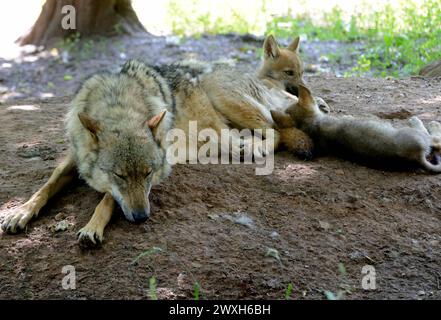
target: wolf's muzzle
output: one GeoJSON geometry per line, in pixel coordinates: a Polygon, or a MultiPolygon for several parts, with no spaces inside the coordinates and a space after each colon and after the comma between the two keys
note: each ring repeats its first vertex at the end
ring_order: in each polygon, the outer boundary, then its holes
{"type": "Polygon", "coordinates": [[[149,218],[150,214],[150,213],[145,210],[140,210],[132,212],[132,216],[135,223],[140,223],[144,222],[149,218]]]}

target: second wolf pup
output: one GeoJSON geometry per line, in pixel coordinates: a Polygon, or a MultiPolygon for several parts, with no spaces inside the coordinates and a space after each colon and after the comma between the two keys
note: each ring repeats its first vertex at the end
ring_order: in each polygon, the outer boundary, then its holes
{"type": "Polygon", "coordinates": [[[441,150],[441,124],[434,121],[430,122],[427,129],[418,117],[412,117],[409,121],[410,127],[395,128],[388,122],[360,119],[348,116],[338,117],[325,114],[319,109],[308,88],[299,84],[299,98],[298,103],[286,109],[285,113],[278,111],[271,111],[272,116],[278,127],[296,127],[308,134],[313,140],[316,147],[321,151],[330,152],[343,156],[381,164],[385,163],[397,165],[408,164],[414,164],[436,173],[441,172],[441,164],[439,155],[441,150]]]}

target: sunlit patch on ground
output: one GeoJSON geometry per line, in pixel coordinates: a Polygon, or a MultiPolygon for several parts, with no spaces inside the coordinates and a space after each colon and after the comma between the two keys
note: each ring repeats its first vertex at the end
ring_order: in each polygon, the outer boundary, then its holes
{"type": "Polygon", "coordinates": [[[15,105],[8,107],[7,110],[16,110],[31,111],[40,110],[40,107],[35,105],[15,105]]]}
{"type": "Polygon", "coordinates": [[[313,168],[313,166],[309,164],[301,164],[295,163],[297,164],[290,164],[285,168],[282,170],[278,170],[276,169],[274,173],[276,176],[282,180],[291,180],[293,179],[298,180],[311,179],[317,174],[317,170],[313,168]]]}

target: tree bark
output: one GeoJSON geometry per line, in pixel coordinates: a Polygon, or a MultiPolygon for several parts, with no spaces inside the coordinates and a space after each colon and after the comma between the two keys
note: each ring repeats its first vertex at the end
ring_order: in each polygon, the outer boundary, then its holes
{"type": "Polygon", "coordinates": [[[108,36],[120,34],[127,34],[131,35],[140,32],[147,32],[139,20],[131,4],[131,0],[46,0],[39,17],[29,32],[16,41],[21,45],[31,44],[38,45],[45,45],[58,38],[64,38],[75,33],[81,34],[81,36],[100,35],[108,36]],[[64,5],[70,5],[74,7],[76,12],[76,29],[63,29],[61,21],[66,14],[61,13],[64,5]]]}
{"type": "Polygon", "coordinates": [[[419,75],[427,77],[441,77],[441,59],[438,60],[433,62],[427,65],[420,70],[419,75]]]}

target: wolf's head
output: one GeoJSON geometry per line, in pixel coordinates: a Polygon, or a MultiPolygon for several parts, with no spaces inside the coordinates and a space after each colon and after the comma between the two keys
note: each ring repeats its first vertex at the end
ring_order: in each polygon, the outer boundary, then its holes
{"type": "Polygon", "coordinates": [[[285,112],[275,111],[277,110],[271,110],[271,115],[274,121],[279,128],[286,128],[295,127],[300,128],[306,123],[320,117],[324,114],[313,97],[310,90],[306,87],[300,83],[299,88],[298,102],[292,105],[285,110],[285,112]]]}
{"type": "Polygon", "coordinates": [[[281,88],[283,88],[290,93],[296,96],[298,95],[298,84],[304,84],[303,75],[303,64],[299,55],[299,46],[300,40],[297,36],[288,47],[284,48],[279,47],[275,38],[270,34],[265,40],[263,45],[264,59],[259,74],[260,77],[269,79],[278,83],[281,88]]]}
{"type": "Polygon", "coordinates": [[[150,208],[148,196],[153,182],[158,181],[162,178],[165,155],[155,139],[156,130],[165,115],[164,111],[144,123],[134,123],[128,128],[108,128],[103,124],[84,113],[79,113],[79,118],[83,126],[88,130],[92,137],[91,142],[95,144],[96,158],[90,170],[90,175],[84,177],[91,186],[100,191],[110,193],[119,204],[128,220],[132,222],[143,222],[150,216],[150,208]]]}

